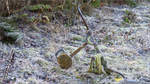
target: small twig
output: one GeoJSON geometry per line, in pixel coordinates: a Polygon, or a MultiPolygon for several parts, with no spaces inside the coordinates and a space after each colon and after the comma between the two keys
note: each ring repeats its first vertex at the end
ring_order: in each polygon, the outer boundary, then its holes
{"type": "Polygon", "coordinates": [[[117,71],[111,69],[107,67],[104,69],[106,72],[107,73],[115,73],[120,75],[120,77],[121,75],[123,79],[126,79],[126,77],[121,73],[117,71]]]}
{"type": "Polygon", "coordinates": [[[7,77],[11,67],[13,65],[14,61],[15,53],[13,48],[10,52],[9,57],[11,58],[8,60],[8,64],[4,73],[3,80],[6,80],[7,77]]]}
{"type": "Polygon", "coordinates": [[[79,4],[78,6],[78,11],[83,21],[83,22],[85,25],[87,29],[88,32],[89,28],[86,22],[80,9],[79,4]]]}

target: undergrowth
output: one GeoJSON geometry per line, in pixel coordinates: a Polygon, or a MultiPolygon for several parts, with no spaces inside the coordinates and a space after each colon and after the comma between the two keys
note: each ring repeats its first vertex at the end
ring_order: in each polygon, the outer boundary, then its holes
{"type": "Polygon", "coordinates": [[[0,41],[5,42],[3,43],[8,43],[13,44],[17,42],[20,42],[18,41],[22,39],[22,33],[21,33],[14,27],[9,24],[10,23],[4,22],[0,22],[0,41]]]}

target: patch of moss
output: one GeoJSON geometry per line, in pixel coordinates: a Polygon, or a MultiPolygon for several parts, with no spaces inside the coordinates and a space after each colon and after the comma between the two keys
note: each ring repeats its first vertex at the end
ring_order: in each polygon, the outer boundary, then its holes
{"type": "Polygon", "coordinates": [[[80,36],[76,36],[72,38],[74,39],[72,40],[77,41],[82,41],[84,39],[80,36]]]}
{"type": "Polygon", "coordinates": [[[124,22],[128,23],[132,23],[131,22],[126,16],[124,19],[124,22]]]}
{"type": "Polygon", "coordinates": [[[38,12],[47,11],[51,11],[52,9],[53,8],[49,5],[40,4],[36,5],[33,5],[25,8],[28,8],[26,9],[32,12],[38,12]]]}
{"type": "Polygon", "coordinates": [[[27,13],[22,13],[24,14],[20,14],[16,16],[18,19],[27,19],[28,15],[27,13]]]}
{"type": "Polygon", "coordinates": [[[15,14],[12,19],[12,20],[18,24],[18,23],[22,23],[25,24],[30,23],[29,20],[29,15],[27,13],[24,13],[20,14],[15,14]]]}
{"type": "Polygon", "coordinates": [[[74,0],[66,0],[64,6],[63,4],[63,8],[68,9],[66,10],[71,10],[73,6],[72,1],[74,0]]]}
{"type": "Polygon", "coordinates": [[[136,1],[130,0],[125,0],[126,4],[130,6],[131,7],[136,7],[137,5],[136,1]]]}
{"type": "Polygon", "coordinates": [[[101,0],[93,0],[91,3],[92,6],[96,8],[99,7],[100,7],[101,0]]]}

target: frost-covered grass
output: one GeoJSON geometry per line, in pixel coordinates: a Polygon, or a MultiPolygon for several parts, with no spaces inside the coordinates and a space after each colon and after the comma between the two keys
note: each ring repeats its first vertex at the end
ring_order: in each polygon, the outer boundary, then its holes
{"type": "MultiPolygon", "coordinates": [[[[87,73],[89,66],[90,61],[92,56],[96,54],[94,50],[93,46],[89,45],[79,53],[73,58],[73,63],[72,67],[67,70],[64,70],[59,67],[56,60],[55,54],[58,49],[63,48],[66,50],[67,54],[69,54],[79,47],[84,41],[85,35],[85,28],[80,20],[77,25],[70,27],[65,27],[62,25],[56,24],[38,25],[39,31],[35,31],[30,29],[28,25],[21,29],[23,34],[24,32],[23,46],[20,47],[12,45],[8,45],[0,43],[0,80],[2,80],[7,66],[9,58],[9,55],[11,48],[15,48],[15,57],[14,62],[11,66],[8,72],[7,81],[6,82],[20,84],[30,83],[37,84],[57,84],[69,83],[71,82],[75,84],[86,83],[88,82],[92,84],[107,83],[116,83],[113,76],[96,75],[91,73],[87,73]]],[[[124,74],[128,78],[126,79],[131,79],[143,81],[150,80],[149,67],[150,67],[149,63],[150,59],[149,55],[150,53],[150,42],[149,38],[150,34],[149,26],[150,18],[148,17],[150,8],[149,4],[144,3],[134,8],[126,7],[122,8],[118,7],[107,7],[105,6],[101,9],[95,9],[96,12],[94,12],[92,17],[86,16],[86,20],[88,24],[93,26],[92,30],[93,34],[93,37],[97,40],[99,49],[101,50],[101,55],[105,58],[108,63],[108,67],[113,69],[124,74]],[[134,23],[128,24],[122,24],[124,15],[126,10],[132,10],[136,14],[136,18],[134,23]],[[145,11],[141,11],[142,8],[145,11]]]]}

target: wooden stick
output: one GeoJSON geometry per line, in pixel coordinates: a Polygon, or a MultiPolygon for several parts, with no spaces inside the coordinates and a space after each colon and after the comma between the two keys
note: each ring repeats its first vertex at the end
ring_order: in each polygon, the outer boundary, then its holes
{"type": "Polygon", "coordinates": [[[75,55],[88,44],[86,43],[84,43],[84,44],[73,52],[70,56],[73,57],[75,55]]]}
{"type": "Polygon", "coordinates": [[[78,11],[83,21],[83,22],[85,25],[87,29],[88,31],[89,29],[89,28],[86,22],[80,9],[79,4],[78,6],[78,11]]]}

